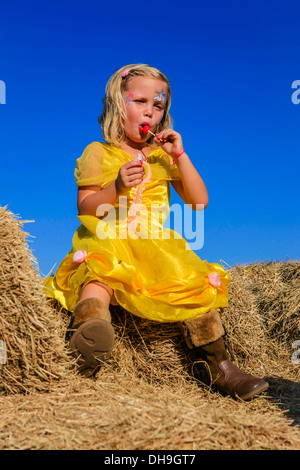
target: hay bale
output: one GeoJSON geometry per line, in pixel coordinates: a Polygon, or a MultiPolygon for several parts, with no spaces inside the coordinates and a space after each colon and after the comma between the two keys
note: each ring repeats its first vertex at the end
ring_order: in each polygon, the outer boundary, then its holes
{"type": "MultiPolygon", "coordinates": [[[[20,391],[47,390],[53,378],[63,377],[71,361],[66,350],[64,341],[65,329],[69,321],[68,312],[63,311],[54,303],[45,299],[36,262],[26,243],[27,234],[22,231],[22,223],[5,208],[0,208],[0,226],[2,283],[0,293],[0,337],[6,344],[8,358],[6,366],[0,365],[2,384],[0,390],[12,393],[20,391]]],[[[272,373],[274,363],[280,358],[280,364],[285,368],[291,356],[291,343],[300,337],[299,303],[300,289],[300,262],[287,262],[285,263],[258,263],[248,266],[238,266],[228,269],[232,279],[229,289],[229,307],[223,310],[222,315],[228,337],[234,352],[238,365],[251,372],[263,375],[272,373]]],[[[176,324],[162,324],[135,317],[120,307],[112,307],[112,319],[116,332],[116,341],[111,359],[105,364],[100,373],[100,378],[113,371],[128,377],[142,378],[151,383],[176,383],[193,381],[193,359],[185,344],[176,324]]]]}
{"type": "Polygon", "coordinates": [[[116,334],[115,345],[110,359],[106,367],[108,371],[114,370],[123,375],[131,376],[137,378],[142,378],[149,383],[166,384],[177,384],[177,382],[188,381],[193,380],[191,374],[192,363],[184,340],[178,328],[177,324],[169,323],[162,324],[145,319],[136,317],[120,307],[115,307],[111,306],[112,322],[116,334]]]}
{"type": "Polygon", "coordinates": [[[249,266],[237,266],[228,270],[232,278],[229,290],[229,307],[223,310],[222,317],[238,363],[244,370],[268,377],[270,388],[267,396],[263,395],[248,403],[222,396],[199,383],[198,376],[194,377],[192,359],[176,324],[160,324],[135,317],[120,307],[111,307],[116,336],[115,348],[109,361],[103,365],[96,380],[88,380],[74,375],[74,369],[69,367],[72,362],[65,348],[65,329],[69,322],[69,314],[55,303],[45,298],[36,262],[26,243],[27,234],[23,232],[23,223],[5,208],[0,208],[0,249],[1,265],[0,304],[0,340],[6,343],[7,363],[0,365],[0,410],[2,422],[0,433],[0,449],[93,449],[112,450],[244,449],[251,450],[274,449],[300,449],[299,423],[300,419],[299,365],[291,364],[291,343],[300,338],[299,295],[300,262],[254,264],[249,266]]]}
{"type": "Polygon", "coordinates": [[[36,261],[29,248],[26,239],[28,234],[23,231],[23,223],[5,207],[0,207],[0,338],[2,349],[2,355],[0,354],[0,394],[31,392],[35,390],[48,390],[52,382],[67,374],[67,366],[70,362],[64,343],[61,319],[51,307],[44,295],[36,261]]]}
{"type": "Polygon", "coordinates": [[[255,263],[251,265],[233,267],[229,271],[232,281],[229,288],[229,307],[223,310],[223,318],[232,343],[239,358],[249,363],[254,368],[261,368],[263,363],[269,363],[285,356],[290,359],[293,342],[300,339],[300,262],[277,262],[255,263]]]}
{"type": "Polygon", "coordinates": [[[0,398],[1,425],[0,434],[0,450],[99,450],[110,451],[149,450],[190,450],[192,455],[198,450],[300,450],[300,437],[299,430],[283,413],[278,407],[262,396],[251,402],[236,401],[210,392],[191,384],[183,384],[179,387],[164,385],[150,384],[141,379],[130,380],[120,374],[111,374],[91,382],[78,377],[60,390],[56,388],[47,394],[36,393],[20,397],[16,395],[0,398]]]}

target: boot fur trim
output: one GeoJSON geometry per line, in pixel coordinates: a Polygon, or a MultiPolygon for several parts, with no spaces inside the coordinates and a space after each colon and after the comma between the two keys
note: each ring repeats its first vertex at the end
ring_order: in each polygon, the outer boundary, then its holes
{"type": "Polygon", "coordinates": [[[190,349],[197,347],[203,346],[218,340],[221,337],[225,335],[225,333],[219,313],[214,309],[205,314],[200,317],[190,319],[183,322],[179,324],[181,330],[187,344],[190,349]]]}
{"type": "Polygon", "coordinates": [[[92,298],[87,298],[80,301],[76,304],[73,313],[74,318],[73,327],[83,322],[91,319],[98,318],[103,319],[111,323],[111,315],[109,310],[103,302],[97,298],[91,297],[92,298]]]}

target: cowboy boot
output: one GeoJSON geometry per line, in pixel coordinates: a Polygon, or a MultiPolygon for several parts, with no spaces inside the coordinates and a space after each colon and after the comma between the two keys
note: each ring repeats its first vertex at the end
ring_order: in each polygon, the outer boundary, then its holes
{"type": "Polygon", "coordinates": [[[188,346],[191,349],[202,359],[206,362],[208,369],[212,386],[218,390],[233,397],[238,397],[244,400],[248,400],[260,393],[268,388],[269,384],[263,380],[241,371],[237,368],[229,358],[226,349],[223,337],[225,333],[219,313],[214,309],[200,317],[188,320],[179,324],[181,330],[188,346]]]}
{"type": "Polygon", "coordinates": [[[100,299],[91,297],[79,301],[75,306],[69,327],[67,331],[67,338],[69,341],[69,346],[72,352],[72,356],[77,359],[78,371],[83,375],[87,377],[94,376],[99,370],[101,366],[101,362],[109,358],[114,344],[114,330],[111,324],[111,316],[109,310],[100,299]]]}

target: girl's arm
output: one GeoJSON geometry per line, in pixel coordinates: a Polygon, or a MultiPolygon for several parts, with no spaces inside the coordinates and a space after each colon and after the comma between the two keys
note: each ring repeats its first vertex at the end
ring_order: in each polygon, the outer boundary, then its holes
{"type": "MultiPolygon", "coordinates": [[[[195,210],[203,210],[208,204],[208,193],[205,184],[187,154],[184,152],[177,160],[177,166],[181,177],[181,181],[173,181],[172,184],[174,188],[186,204],[189,204],[195,210]]],[[[183,148],[182,140],[180,134],[171,129],[167,129],[161,133],[156,135],[155,141],[160,144],[165,151],[174,158],[176,153],[179,154],[182,152],[183,148]]]]}
{"type": "Polygon", "coordinates": [[[194,166],[186,153],[183,153],[177,161],[177,166],[181,177],[181,181],[173,181],[172,184],[177,193],[178,193],[185,203],[191,205],[193,210],[202,210],[206,208],[208,204],[208,194],[206,186],[198,172],[194,166]]]}
{"type": "Polygon", "coordinates": [[[134,160],[127,163],[120,168],[117,179],[104,188],[96,185],[79,187],[78,189],[77,206],[79,215],[91,215],[99,217],[103,216],[107,209],[107,205],[114,205],[118,202],[119,196],[125,194],[131,187],[135,186],[141,182],[144,172],[141,162],[134,160]]]}
{"type": "Polygon", "coordinates": [[[99,211],[102,205],[106,204],[114,205],[117,201],[118,198],[115,181],[105,188],[101,190],[100,186],[92,185],[94,186],[84,186],[78,188],[77,202],[78,214],[81,215],[91,215],[99,217],[104,214],[100,214],[99,211]]]}

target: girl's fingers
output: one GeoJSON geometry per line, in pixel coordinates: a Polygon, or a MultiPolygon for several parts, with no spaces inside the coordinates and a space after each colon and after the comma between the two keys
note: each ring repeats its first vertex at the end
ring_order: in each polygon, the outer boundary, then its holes
{"type": "Polygon", "coordinates": [[[158,134],[156,134],[156,138],[157,138],[161,140],[166,140],[171,137],[176,138],[178,135],[179,134],[172,129],[167,129],[158,134]]]}
{"type": "Polygon", "coordinates": [[[174,157],[175,154],[176,156],[176,150],[178,153],[178,149],[182,148],[183,144],[182,143],[182,139],[180,134],[172,129],[167,129],[156,135],[156,137],[154,140],[168,153],[174,157]]]}
{"type": "Polygon", "coordinates": [[[140,162],[132,164],[132,162],[129,162],[126,164],[120,169],[120,175],[123,180],[125,180],[129,177],[132,177],[132,175],[137,175],[144,172],[144,169],[140,162]]]}
{"type": "Polygon", "coordinates": [[[130,178],[128,178],[128,183],[132,184],[133,183],[136,181],[140,181],[138,182],[142,181],[142,180],[144,176],[144,174],[140,174],[138,175],[134,175],[130,178]]]}
{"type": "Polygon", "coordinates": [[[141,178],[139,179],[134,180],[131,184],[132,186],[136,186],[141,183],[143,179],[141,178]]]}
{"type": "Polygon", "coordinates": [[[129,162],[129,167],[137,167],[142,166],[142,165],[140,160],[133,160],[129,162]]]}
{"type": "Polygon", "coordinates": [[[127,174],[125,178],[129,184],[130,183],[132,185],[140,183],[145,173],[144,169],[142,165],[138,165],[140,166],[132,168],[128,170],[127,169],[127,174]],[[137,183],[135,182],[138,181],[137,183]]]}
{"type": "Polygon", "coordinates": [[[133,160],[129,162],[128,162],[122,166],[123,169],[128,171],[129,169],[138,168],[142,167],[142,165],[140,161],[138,160],[133,160]]]}
{"type": "Polygon", "coordinates": [[[144,171],[136,173],[135,173],[131,175],[128,175],[127,177],[127,181],[130,182],[137,180],[135,179],[140,179],[144,177],[145,173],[144,171]]]}
{"type": "Polygon", "coordinates": [[[131,168],[127,170],[126,174],[129,176],[134,175],[132,174],[137,174],[144,171],[144,169],[142,165],[140,165],[137,167],[131,168]]]}

